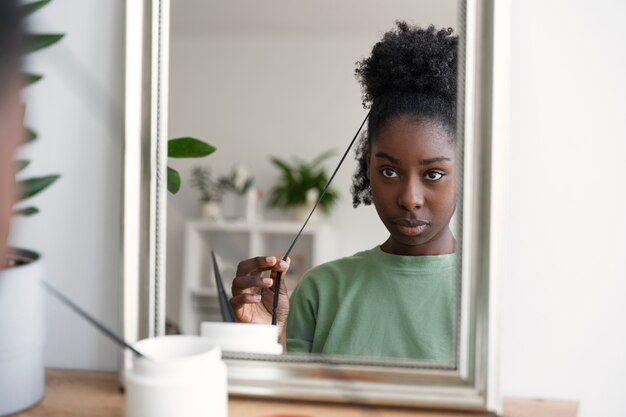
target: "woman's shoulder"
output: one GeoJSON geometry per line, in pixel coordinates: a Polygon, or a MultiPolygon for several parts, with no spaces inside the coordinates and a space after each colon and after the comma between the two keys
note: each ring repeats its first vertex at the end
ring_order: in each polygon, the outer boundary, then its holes
{"type": "Polygon", "coordinates": [[[356,265],[362,265],[364,261],[369,260],[376,248],[372,249],[361,251],[349,256],[343,257],[327,262],[323,263],[312,268],[308,271],[306,275],[315,275],[321,273],[330,273],[336,271],[342,271],[346,269],[353,270],[356,265]]]}

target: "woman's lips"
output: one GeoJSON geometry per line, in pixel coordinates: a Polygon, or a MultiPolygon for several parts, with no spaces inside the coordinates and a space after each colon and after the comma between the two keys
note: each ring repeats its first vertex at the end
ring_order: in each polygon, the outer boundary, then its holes
{"type": "Polygon", "coordinates": [[[414,219],[397,219],[393,221],[393,222],[400,233],[407,236],[417,236],[425,231],[429,224],[428,222],[420,220],[414,219]]]}

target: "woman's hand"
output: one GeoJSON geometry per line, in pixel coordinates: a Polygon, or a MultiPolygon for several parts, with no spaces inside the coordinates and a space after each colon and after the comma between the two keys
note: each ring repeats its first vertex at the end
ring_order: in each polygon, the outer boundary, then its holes
{"type": "Polygon", "coordinates": [[[272,317],[276,275],[280,270],[283,274],[279,291],[279,299],[277,309],[277,323],[279,335],[283,343],[289,308],[289,303],[284,276],[289,267],[290,259],[283,261],[273,256],[268,257],[258,257],[246,260],[239,263],[236,276],[232,284],[232,292],[233,296],[230,301],[237,321],[247,323],[272,324],[272,317]],[[270,277],[265,278],[260,275],[265,271],[271,271],[270,277]]]}

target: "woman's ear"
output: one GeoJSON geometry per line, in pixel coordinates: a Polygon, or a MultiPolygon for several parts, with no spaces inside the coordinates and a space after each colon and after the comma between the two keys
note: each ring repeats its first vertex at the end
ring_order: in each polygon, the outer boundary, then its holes
{"type": "Polygon", "coordinates": [[[367,179],[370,180],[370,171],[369,173],[370,165],[370,155],[369,150],[365,155],[366,171],[365,171],[367,179]]]}

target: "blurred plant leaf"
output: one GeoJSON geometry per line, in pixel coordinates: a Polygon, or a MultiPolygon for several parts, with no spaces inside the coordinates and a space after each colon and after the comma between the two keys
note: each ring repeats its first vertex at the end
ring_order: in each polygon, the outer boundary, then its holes
{"type": "Polygon", "coordinates": [[[195,138],[188,137],[180,138],[168,140],[168,156],[172,158],[198,158],[207,156],[216,151],[215,147],[195,138]]]}
{"type": "Polygon", "coordinates": [[[23,16],[25,17],[31,14],[40,9],[48,4],[52,0],[38,0],[40,1],[36,1],[22,5],[23,16]]]}
{"type": "Polygon", "coordinates": [[[14,217],[15,216],[21,215],[24,216],[31,216],[35,214],[39,213],[39,209],[35,207],[26,207],[28,208],[18,209],[13,212],[14,217]]]}
{"type": "MultiPolygon", "coordinates": [[[[275,157],[271,157],[270,162],[280,169],[282,175],[278,184],[270,190],[269,203],[269,207],[274,207],[287,208],[307,204],[307,196],[310,190],[315,190],[320,194],[328,182],[328,177],[323,168],[318,165],[336,152],[333,150],[329,150],[324,152],[313,159],[310,164],[297,158],[292,158],[295,165],[291,166],[284,161],[275,157]]],[[[329,211],[338,199],[338,193],[330,188],[324,195],[320,201],[320,208],[325,211],[329,211]]]]}
{"type": "Polygon", "coordinates": [[[334,155],[336,151],[333,149],[326,151],[314,158],[312,162],[311,163],[311,168],[315,167],[325,160],[334,155]]]}
{"type": "Polygon", "coordinates": [[[28,53],[32,52],[49,47],[59,41],[64,37],[64,34],[27,34],[26,37],[26,52],[28,53]]]}
{"type": "Polygon", "coordinates": [[[32,142],[37,139],[38,136],[37,133],[29,129],[25,129],[25,134],[24,143],[28,143],[32,142]]]}
{"type": "Polygon", "coordinates": [[[32,161],[26,160],[17,160],[16,162],[15,160],[16,166],[15,171],[16,173],[20,172],[26,168],[30,163],[32,161]]]}
{"type": "MultiPolygon", "coordinates": [[[[50,175],[41,177],[31,178],[18,181],[18,201],[32,197],[44,190],[60,178],[60,175],[50,175]]],[[[23,53],[31,53],[48,47],[60,41],[64,36],[64,34],[24,34],[25,49],[23,53]]],[[[52,1],[50,0],[25,0],[21,5],[21,9],[23,17],[28,16],[47,5],[52,1]]],[[[42,79],[44,75],[29,73],[24,73],[24,81],[27,86],[34,84],[42,79]]],[[[37,208],[33,206],[15,210],[13,215],[19,215],[30,216],[40,212],[37,208]]],[[[24,128],[24,143],[28,143],[34,141],[37,137],[37,133],[32,130],[24,128]]],[[[25,160],[17,160],[15,163],[16,172],[20,172],[28,166],[31,161],[25,160]]]]}
{"type": "Polygon", "coordinates": [[[20,201],[31,197],[39,193],[45,189],[53,183],[60,178],[60,175],[50,175],[50,176],[31,178],[19,181],[18,182],[18,188],[19,192],[18,201],[20,201]]]}
{"type": "Polygon", "coordinates": [[[27,86],[34,84],[42,79],[45,76],[38,74],[25,73],[23,74],[26,85],[27,86]]]}
{"type": "Polygon", "coordinates": [[[175,194],[179,191],[181,184],[181,178],[179,172],[169,167],[168,166],[167,177],[167,181],[168,191],[173,194],[175,194]]]}
{"type": "Polygon", "coordinates": [[[280,169],[282,170],[283,174],[288,182],[293,182],[294,180],[293,173],[294,169],[291,167],[285,162],[276,157],[271,157],[270,159],[271,163],[272,163],[280,169]]]}

